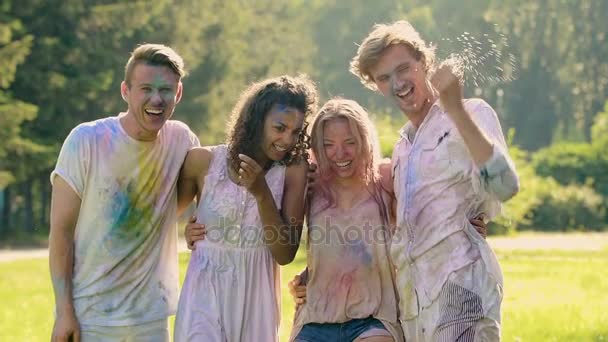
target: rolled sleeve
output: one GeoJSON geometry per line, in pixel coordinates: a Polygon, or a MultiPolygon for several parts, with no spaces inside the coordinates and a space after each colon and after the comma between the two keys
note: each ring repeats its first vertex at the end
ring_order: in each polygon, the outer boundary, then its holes
{"type": "Polygon", "coordinates": [[[503,151],[494,144],[491,158],[483,165],[479,168],[480,178],[486,190],[494,195],[501,201],[506,201],[515,195],[519,190],[519,179],[514,167],[503,151]]]}
{"type": "Polygon", "coordinates": [[[513,162],[508,154],[507,146],[497,114],[491,106],[481,99],[475,99],[470,102],[473,118],[476,123],[493,144],[493,149],[492,156],[482,165],[478,169],[481,188],[490,194],[499,201],[503,202],[513,197],[519,190],[519,179],[513,162]]]}
{"type": "Polygon", "coordinates": [[[50,176],[51,185],[54,185],[55,177],[60,176],[74,191],[82,199],[85,186],[85,182],[90,158],[90,152],[88,146],[88,141],[94,133],[92,128],[82,124],[72,130],[64,142],[62,147],[55,167],[50,176]]]}

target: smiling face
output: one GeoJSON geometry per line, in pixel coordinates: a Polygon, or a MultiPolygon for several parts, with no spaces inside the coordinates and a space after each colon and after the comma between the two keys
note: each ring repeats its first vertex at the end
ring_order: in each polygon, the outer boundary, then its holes
{"type": "Polygon", "coordinates": [[[385,50],[379,60],[370,70],[371,76],[379,91],[385,96],[394,100],[400,109],[409,116],[419,116],[425,112],[429,107],[432,96],[428,82],[424,63],[416,59],[408,47],[403,44],[397,44],[389,47],[385,50]]]}
{"type": "Polygon", "coordinates": [[[323,149],[329,163],[329,168],[333,174],[337,177],[345,179],[349,179],[355,176],[359,163],[359,157],[360,143],[353,133],[349,123],[348,119],[339,117],[325,121],[323,129],[323,149]]]}
{"type": "Polygon", "coordinates": [[[263,153],[269,160],[278,161],[283,160],[287,154],[294,148],[302,131],[304,122],[304,114],[300,111],[294,108],[278,104],[275,104],[267,114],[264,122],[263,137],[261,147],[263,153]]]}
{"type": "Polygon", "coordinates": [[[166,66],[158,66],[139,63],[134,67],[130,80],[130,85],[123,81],[121,85],[121,91],[123,98],[128,104],[128,111],[123,120],[125,131],[135,139],[143,141],[154,140],[165,123],[173,114],[176,104],[180,101],[182,93],[182,85],[179,76],[170,68],[166,66]]]}

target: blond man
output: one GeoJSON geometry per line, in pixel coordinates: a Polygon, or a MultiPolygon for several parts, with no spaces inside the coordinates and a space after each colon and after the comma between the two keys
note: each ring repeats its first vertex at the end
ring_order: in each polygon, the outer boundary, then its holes
{"type": "Polygon", "coordinates": [[[50,268],[56,303],[56,316],[51,341],[169,341],[167,317],[175,313],[178,294],[177,236],[175,227],[177,215],[177,178],[187,152],[199,144],[197,138],[184,123],[170,119],[182,95],[182,78],[185,74],[182,58],[171,48],[156,44],[144,44],[135,49],[125,67],[125,78],[121,85],[121,94],[128,106],[127,111],[117,115],[77,125],[65,140],[51,178],[53,184],[49,249],[50,268]]]}
{"type": "Polygon", "coordinates": [[[483,237],[478,234],[467,218],[484,212],[489,220],[499,213],[501,202],[507,200],[519,191],[518,177],[508,153],[501,127],[495,111],[482,99],[462,99],[462,84],[450,66],[443,66],[436,70],[434,48],[428,45],[407,21],[399,21],[386,25],[376,25],[363,41],[351,63],[351,72],[358,76],[365,86],[380,93],[394,102],[410,121],[400,130],[400,138],[394,148],[392,162],[394,189],[397,199],[397,231],[391,244],[391,256],[396,269],[396,281],[400,299],[400,319],[407,341],[496,341],[500,339],[500,311],[503,283],[501,269],[494,254],[483,237]]]}

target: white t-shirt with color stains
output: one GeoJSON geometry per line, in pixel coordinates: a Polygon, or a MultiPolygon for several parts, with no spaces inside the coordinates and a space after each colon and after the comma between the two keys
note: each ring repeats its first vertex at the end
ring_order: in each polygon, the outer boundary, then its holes
{"type": "Polygon", "coordinates": [[[178,298],[177,221],[177,180],[181,166],[188,151],[199,144],[198,139],[183,122],[171,120],[166,122],[155,141],[147,142],[138,141],[128,136],[120,123],[120,115],[81,124],[73,129],[63,144],[55,170],[51,173],[51,183],[57,175],[62,177],[81,198],[81,206],[74,236],[75,250],[73,280],[73,297],[76,314],[80,324],[108,326],[128,326],[166,318],[175,312],[178,298]]]}

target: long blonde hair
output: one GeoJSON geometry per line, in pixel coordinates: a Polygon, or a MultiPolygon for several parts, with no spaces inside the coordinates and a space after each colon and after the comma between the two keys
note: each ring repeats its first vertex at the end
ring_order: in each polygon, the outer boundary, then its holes
{"type": "Polygon", "coordinates": [[[357,156],[359,156],[356,166],[356,175],[362,179],[378,204],[383,221],[388,225],[389,219],[389,209],[382,195],[383,191],[381,184],[379,171],[380,151],[376,130],[366,110],[355,101],[342,98],[333,98],[324,104],[314,119],[311,131],[311,143],[313,155],[318,167],[320,177],[317,189],[327,202],[327,207],[335,205],[335,200],[330,191],[330,185],[335,176],[331,169],[330,163],[324,149],[324,131],[325,123],[338,119],[346,119],[358,145],[357,156]]]}

